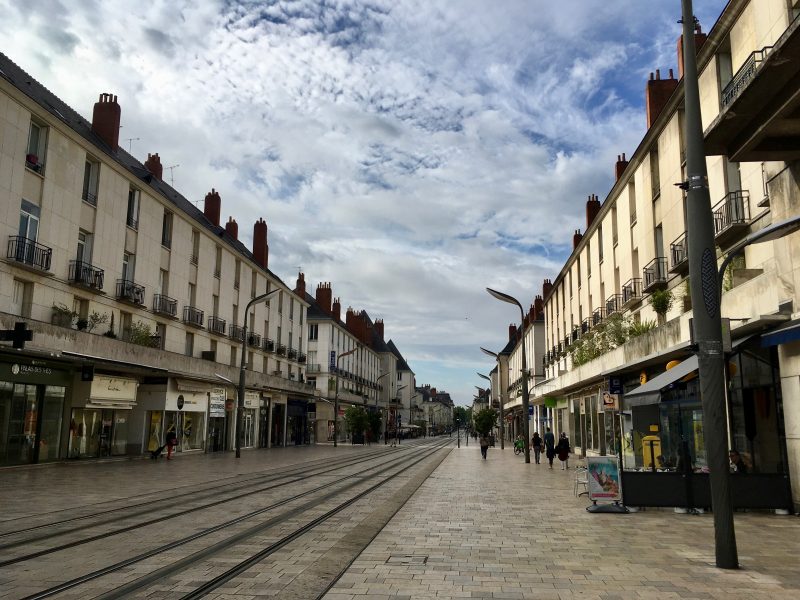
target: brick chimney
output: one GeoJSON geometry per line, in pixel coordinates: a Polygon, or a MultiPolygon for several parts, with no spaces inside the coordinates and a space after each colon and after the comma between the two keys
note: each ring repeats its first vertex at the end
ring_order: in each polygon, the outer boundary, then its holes
{"type": "MultiPolygon", "coordinates": [[[[683,49],[683,36],[681,35],[678,40],[677,45],[678,69],[678,78],[682,80],[684,72],[683,49]]],[[[706,34],[702,33],[700,24],[698,22],[695,26],[695,32],[694,37],[696,50],[699,54],[700,49],[708,37],[706,34]]]]}
{"type": "Polygon", "coordinates": [[[582,239],[582,235],[579,229],[576,229],[573,235],[573,250],[577,248],[580,243],[582,239]]]}
{"type": "Polygon", "coordinates": [[[163,170],[158,153],[152,154],[148,153],[148,157],[146,162],[144,164],[145,168],[156,178],[159,180],[162,180],[162,176],[163,170]]]}
{"type": "Polygon", "coordinates": [[[601,206],[601,204],[597,196],[593,194],[589,196],[586,205],[587,231],[599,213],[601,206]]]}
{"type": "Polygon", "coordinates": [[[517,327],[515,324],[511,324],[510,323],[508,332],[509,334],[509,341],[513,341],[516,339],[517,331],[517,327]]]}
{"type": "Polygon", "coordinates": [[[229,216],[229,221],[226,223],[225,228],[226,232],[235,240],[238,240],[238,224],[233,218],[229,216]]]}
{"type": "Polygon", "coordinates": [[[374,323],[375,330],[380,340],[383,341],[384,339],[384,323],[382,319],[377,319],[374,323]]]}
{"type": "Polygon", "coordinates": [[[622,175],[630,162],[626,158],[625,152],[621,155],[622,156],[618,155],[617,160],[615,167],[615,180],[619,180],[622,175]]]}
{"type": "Polygon", "coordinates": [[[114,151],[118,149],[121,109],[117,101],[117,96],[111,94],[103,93],[99,95],[99,100],[94,105],[92,123],[92,131],[96,134],[114,151]]]}
{"type": "Polygon", "coordinates": [[[345,323],[346,327],[352,334],[356,334],[358,329],[356,321],[356,316],[354,311],[352,307],[348,307],[346,314],[346,318],[345,323]]]}
{"type": "Polygon", "coordinates": [[[551,280],[549,279],[545,279],[543,283],[542,292],[542,297],[546,299],[549,295],[552,290],[553,286],[551,280]]]}
{"type": "Polygon", "coordinates": [[[537,295],[534,300],[534,308],[536,317],[536,320],[542,320],[544,317],[544,304],[542,296],[537,295]]]}
{"type": "Polygon", "coordinates": [[[328,282],[318,284],[316,291],[316,302],[324,312],[331,314],[332,291],[331,284],[328,282]]]}
{"type": "Polygon", "coordinates": [[[305,299],[306,287],[304,276],[304,273],[300,272],[298,275],[294,292],[302,299],[305,299]]]}
{"type": "Polygon", "coordinates": [[[213,225],[218,226],[220,225],[221,204],[221,199],[219,193],[212,188],[211,192],[206,194],[204,202],[204,215],[213,225]]]}
{"type": "Polygon", "coordinates": [[[341,304],[339,298],[335,298],[332,305],[332,314],[333,318],[337,321],[341,321],[341,304]]]}
{"type": "Polygon", "coordinates": [[[261,218],[254,224],[253,237],[253,253],[255,262],[265,269],[268,269],[268,251],[267,236],[268,230],[266,222],[261,218]]]}
{"type": "Polygon", "coordinates": [[[674,77],[672,68],[669,71],[669,79],[661,79],[660,74],[660,70],[656,70],[655,76],[651,72],[649,81],[647,83],[645,96],[646,97],[647,130],[651,127],[665,106],[678,85],[678,81],[674,77]]]}

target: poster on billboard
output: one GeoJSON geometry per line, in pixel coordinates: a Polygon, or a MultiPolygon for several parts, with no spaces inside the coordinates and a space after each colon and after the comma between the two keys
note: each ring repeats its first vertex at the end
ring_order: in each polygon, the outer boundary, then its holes
{"type": "Polygon", "coordinates": [[[621,501],[621,487],[618,460],[616,456],[598,456],[596,457],[587,457],[587,488],[589,499],[594,502],[598,500],[617,502],[621,501]]]}

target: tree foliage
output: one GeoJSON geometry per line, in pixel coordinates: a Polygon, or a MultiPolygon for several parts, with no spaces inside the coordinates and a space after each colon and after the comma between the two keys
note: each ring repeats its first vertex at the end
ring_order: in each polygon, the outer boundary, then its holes
{"type": "Polygon", "coordinates": [[[488,407],[480,410],[473,414],[473,419],[474,429],[481,435],[488,435],[496,423],[498,413],[495,409],[488,407]]]}
{"type": "Polygon", "coordinates": [[[347,432],[352,435],[359,436],[365,433],[365,431],[370,427],[370,421],[367,412],[363,407],[357,406],[350,406],[345,410],[344,419],[347,432]]]}

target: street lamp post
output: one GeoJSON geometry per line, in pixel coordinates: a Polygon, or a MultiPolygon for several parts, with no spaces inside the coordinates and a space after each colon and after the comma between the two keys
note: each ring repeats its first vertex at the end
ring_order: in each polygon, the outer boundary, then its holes
{"type": "Polygon", "coordinates": [[[339,373],[338,375],[339,368],[338,366],[341,359],[349,355],[353,354],[358,350],[359,346],[357,346],[352,349],[337,356],[336,359],[336,371],[335,388],[334,411],[334,447],[337,447],[338,443],[338,421],[339,399],[339,373]]]}
{"type": "Polygon", "coordinates": [[[529,398],[527,378],[527,362],[525,346],[524,315],[524,310],[520,302],[511,296],[487,287],[486,290],[494,297],[504,302],[515,305],[519,308],[521,316],[521,323],[520,327],[522,328],[521,343],[522,377],[523,424],[524,440],[524,449],[525,463],[530,463],[529,428],[529,398]]]}
{"type": "MultiPolygon", "coordinates": [[[[400,411],[398,406],[395,415],[395,424],[396,444],[399,445],[400,443],[400,429],[399,425],[401,421],[400,411]]],[[[395,398],[396,402],[394,403],[402,406],[399,393],[408,386],[406,385],[402,385],[397,388],[395,398]]]]}
{"type": "MultiPolygon", "coordinates": [[[[500,412],[500,447],[502,451],[504,448],[504,438],[505,434],[504,429],[504,407],[502,386],[499,385],[498,396],[500,412]]],[[[490,356],[493,356],[496,360],[499,358],[498,354],[482,347],[479,347],[481,351],[490,356]]],[[[498,379],[500,372],[500,368],[498,364],[498,379]]]]}
{"type": "Polygon", "coordinates": [[[238,393],[237,394],[237,411],[235,425],[235,457],[240,459],[241,451],[241,443],[242,423],[244,406],[246,353],[247,343],[247,322],[250,308],[256,303],[268,300],[272,296],[278,293],[281,290],[277,289],[257,296],[249,301],[246,306],[244,313],[244,321],[242,331],[241,354],[238,393]]]}
{"type": "MultiPolygon", "coordinates": [[[[501,407],[500,416],[499,436],[500,434],[500,446],[501,450],[504,449],[504,442],[503,438],[504,436],[503,417],[502,406],[502,402],[500,399],[499,402],[501,407]]],[[[490,389],[490,402],[493,400],[492,381],[490,377],[479,372],[476,374],[480,377],[489,381],[490,389]]]]}

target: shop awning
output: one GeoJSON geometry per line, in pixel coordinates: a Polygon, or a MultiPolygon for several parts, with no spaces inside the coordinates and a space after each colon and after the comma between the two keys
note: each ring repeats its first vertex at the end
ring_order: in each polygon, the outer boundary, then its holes
{"type": "Polygon", "coordinates": [[[660,374],[643,385],[636,388],[630,392],[625,393],[623,403],[626,408],[655,403],[659,402],[661,390],[667,387],[698,369],[698,359],[696,355],[692,355],[674,367],[660,374]]]}
{"type": "Polygon", "coordinates": [[[184,392],[205,393],[210,390],[210,385],[206,382],[179,378],[175,378],[175,382],[178,390],[184,392]]]}
{"type": "Polygon", "coordinates": [[[761,346],[766,348],[794,341],[800,340],[800,320],[794,320],[768,333],[762,335],[761,340],[761,346]]]}

